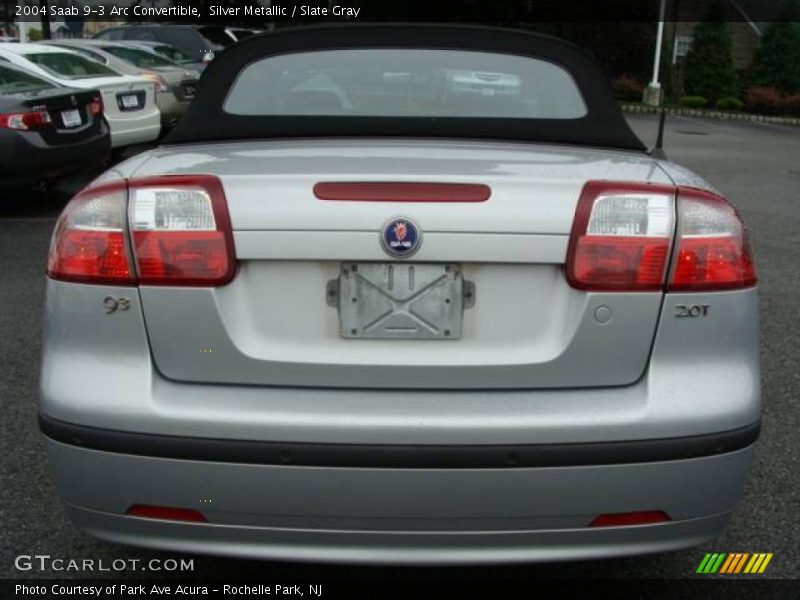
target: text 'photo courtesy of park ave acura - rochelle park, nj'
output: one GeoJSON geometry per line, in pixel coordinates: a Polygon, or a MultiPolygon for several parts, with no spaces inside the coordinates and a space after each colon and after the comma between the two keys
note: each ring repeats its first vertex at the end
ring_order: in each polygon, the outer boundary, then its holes
{"type": "Polygon", "coordinates": [[[800,0],[527,0],[523,2],[343,0],[339,2],[11,0],[0,3],[0,335],[0,598],[302,597],[323,598],[501,598],[529,595],[543,578],[559,585],[559,596],[582,595],[594,579],[610,597],[796,598],[800,559],[798,278],[800,215],[800,0]]]}

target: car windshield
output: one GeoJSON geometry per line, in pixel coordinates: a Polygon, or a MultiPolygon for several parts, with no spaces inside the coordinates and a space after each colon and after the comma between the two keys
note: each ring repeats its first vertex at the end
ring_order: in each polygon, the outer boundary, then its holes
{"type": "Polygon", "coordinates": [[[144,50],[119,46],[106,46],[102,49],[115,56],[140,68],[146,68],[168,66],[175,66],[172,62],[156,54],[144,50]]]}
{"type": "Polygon", "coordinates": [[[54,85],[44,80],[29,74],[13,69],[8,68],[0,64],[0,94],[8,94],[37,91],[47,89],[54,88],[54,85]]]}
{"type": "Polygon", "coordinates": [[[244,68],[229,93],[224,106],[225,112],[238,115],[293,115],[379,117],[439,117],[561,119],[579,119],[587,114],[586,105],[574,80],[566,70],[552,62],[509,54],[432,49],[411,49],[400,51],[385,49],[355,49],[315,51],[279,55],[257,61],[244,68]]]}
{"type": "MultiPolygon", "coordinates": [[[[83,47],[78,46],[70,45],[69,49],[95,61],[103,63],[105,62],[104,57],[96,52],[83,47]]],[[[57,43],[53,45],[58,45],[57,43]]]]}
{"type": "Polygon", "coordinates": [[[95,61],[73,53],[48,52],[36,54],[26,54],[25,58],[56,76],[68,79],[78,79],[119,75],[117,72],[95,61]]]}
{"type": "Polygon", "coordinates": [[[179,64],[186,64],[195,62],[189,55],[179,49],[169,45],[159,45],[152,47],[154,51],[170,60],[179,64]]]}

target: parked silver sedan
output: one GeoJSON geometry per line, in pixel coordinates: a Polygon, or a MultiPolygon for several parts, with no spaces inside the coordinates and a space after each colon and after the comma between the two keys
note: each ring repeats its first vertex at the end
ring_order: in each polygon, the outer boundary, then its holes
{"type": "Polygon", "coordinates": [[[760,388],[756,275],[744,225],[728,201],[695,173],[649,155],[623,119],[603,72],[583,50],[549,37],[496,29],[376,25],[288,30],[243,40],[208,66],[198,98],[162,146],[114,167],[71,200],[57,223],[49,257],[41,378],[40,420],[60,494],[76,526],[104,540],[162,549],[275,559],[441,564],[587,559],[665,551],[697,545],[718,536],[739,501],[760,429],[760,388]],[[448,84],[448,73],[492,73],[469,79],[469,89],[448,84]],[[515,94],[496,94],[496,79],[515,82],[515,94]]]}
{"type": "Polygon", "coordinates": [[[71,39],[62,39],[45,42],[49,45],[64,47],[71,49],[110,67],[121,73],[148,77],[155,83],[156,95],[156,103],[161,113],[163,126],[173,126],[186,111],[196,92],[200,72],[178,64],[144,49],[133,47],[126,44],[95,40],[71,39]]]}

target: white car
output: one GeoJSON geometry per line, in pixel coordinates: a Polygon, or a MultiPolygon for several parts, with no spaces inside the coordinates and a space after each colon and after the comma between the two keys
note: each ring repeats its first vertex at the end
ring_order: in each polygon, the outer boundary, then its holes
{"type": "Polygon", "coordinates": [[[161,114],[155,103],[154,81],[141,77],[122,75],[110,68],[68,49],[50,47],[40,44],[8,44],[0,48],[0,59],[15,64],[36,75],[62,86],[101,90],[106,118],[110,126],[112,147],[119,147],[152,141],[158,137],[161,129],[161,114]]]}

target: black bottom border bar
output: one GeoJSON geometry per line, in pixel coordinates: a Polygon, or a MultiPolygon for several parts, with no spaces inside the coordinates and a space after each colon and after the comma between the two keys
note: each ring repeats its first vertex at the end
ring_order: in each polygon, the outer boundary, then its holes
{"type": "Polygon", "coordinates": [[[438,598],[479,599],[510,598],[585,598],[601,597],[656,600],[682,598],[702,598],[706,600],[727,600],[768,598],[778,600],[797,598],[797,581],[752,578],[619,580],[615,579],[596,579],[591,581],[561,580],[543,586],[539,579],[520,579],[508,580],[464,578],[420,579],[403,578],[401,572],[397,577],[313,580],[309,579],[292,580],[270,579],[259,580],[135,579],[77,579],[1,580],[0,591],[3,599],[28,598],[63,600],[94,598],[125,598],[131,600],[159,598],[294,598],[334,600],[438,598]],[[542,587],[551,590],[543,594],[542,587]]]}

